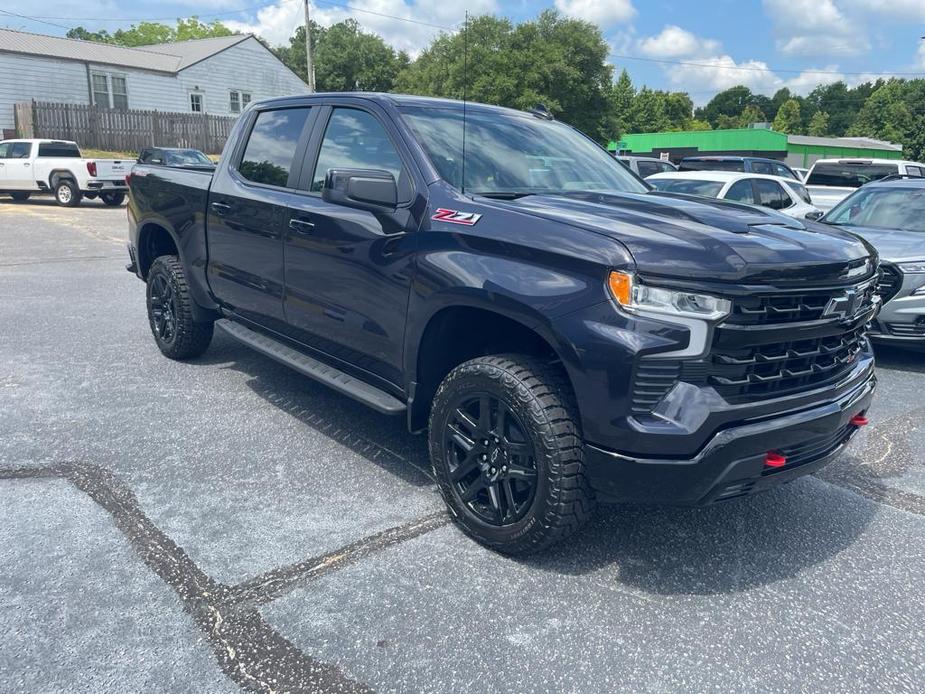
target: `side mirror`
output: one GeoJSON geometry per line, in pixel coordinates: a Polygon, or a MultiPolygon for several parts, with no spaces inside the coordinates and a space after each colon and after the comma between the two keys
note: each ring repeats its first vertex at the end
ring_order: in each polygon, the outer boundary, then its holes
{"type": "Polygon", "coordinates": [[[825,213],[819,210],[808,212],[805,216],[805,219],[813,221],[819,220],[825,213]]]}
{"type": "Polygon", "coordinates": [[[326,174],[325,182],[322,192],[322,199],[330,203],[371,211],[393,210],[397,207],[398,189],[394,176],[389,171],[370,169],[329,169],[326,174]]]}

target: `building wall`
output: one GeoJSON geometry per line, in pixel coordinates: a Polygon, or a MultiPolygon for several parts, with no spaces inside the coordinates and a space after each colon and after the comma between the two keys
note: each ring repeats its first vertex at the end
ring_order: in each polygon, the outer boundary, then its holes
{"type": "MultiPolygon", "coordinates": [[[[777,152],[786,150],[787,138],[785,134],[763,129],[732,129],[709,131],[685,131],[635,134],[625,135],[621,140],[627,144],[627,150],[633,153],[679,149],[694,149],[704,152],[745,151],[754,152],[777,152]]],[[[611,142],[608,149],[616,149],[617,143],[611,142]]]]}
{"type": "MultiPolygon", "coordinates": [[[[230,109],[230,90],[249,92],[253,100],[308,92],[308,86],[252,37],[176,74],[169,74],[98,64],[88,64],[91,71],[126,77],[129,109],[191,112],[189,93],[197,89],[203,93],[205,112],[217,115],[234,115],[230,109]]],[[[87,64],[82,62],[0,52],[0,130],[14,128],[14,103],[31,100],[88,104],[91,100],[88,83],[87,64]]]]}
{"type": "Polygon", "coordinates": [[[791,166],[809,168],[816,160],[831,158],[864,158],[903,159],[903,154],[894,150],[841,147],[789,144],[786,162],[791,166]]]}
{"type": "Polygon", "coordinates": [[[234,115],[230,109],[230,91],[235,90],[250,93],[253,101],[266,98],[308,93],[308,86],[285,66],[253,37],[178,73],[184,105],[180,110],[189,111],[189,93],[197,88],[203,93],[206,112],[218,115],[234,115]]]}
{"type": "Polygon", "coordinates": [[[0,52],[0,131],[14,128],[14,103],[35,100],[49,100],[52,95],[55,101],[86,104],[90,101],[85,66],[79,62],[0,52]]]}

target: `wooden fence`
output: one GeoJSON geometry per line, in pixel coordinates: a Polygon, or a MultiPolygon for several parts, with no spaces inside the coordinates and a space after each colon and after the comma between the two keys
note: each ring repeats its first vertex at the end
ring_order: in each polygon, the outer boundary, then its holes
{"type": "Polygon", "coordinates": [[[116,110],[87,105],[43,102],[16,104],[17,128],[23,138],[31,131],[30,137],[71,140],[76,141],[83,148],[117,151],[138,152],[147,146],[181,147],[195,148],[209,154],[220,153],[236,118],[205,114],[168,112],[141,110],[116,110]]]}

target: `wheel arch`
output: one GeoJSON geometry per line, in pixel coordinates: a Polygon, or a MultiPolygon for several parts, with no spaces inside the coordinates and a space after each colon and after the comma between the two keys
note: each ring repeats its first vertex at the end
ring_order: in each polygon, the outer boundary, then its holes
{"type": "Polygon", "coordinates": [[[420,431],[426,427],[433,398],[440,383],[455,366],[476,357],[502,353],[519,353],[546,359],[551,363],[561,363],[566,380],[571,388],[571,377],[564,365],[566,360],[572,360],[571,347],[559,341],[542,321],[527,319],[529,308],[520,314],[500,310],[495,306],[471,301],[439,307],[431,314],[416,338],[407,344],[405,360],[409,394],[408,425],[410,431],[420,431]]]}
{"type": "Polygon", "coordinates": [[[156,222],[149,221],[141,225],[138,234],[138,267],[141,277],[146,280],[151,266],[155,259],[163,255],[177,255],[183,260],[178,240],[174,233],[166,227],[156,222]]]}
{"type": "Polygon", "coordinates": [[[53,190],[56,188],[58,183],[62,180],[69,180],[77,184],[77,177],[70,169],[53,169],[49,174],[48,180],[50,188],[53,190]]]}

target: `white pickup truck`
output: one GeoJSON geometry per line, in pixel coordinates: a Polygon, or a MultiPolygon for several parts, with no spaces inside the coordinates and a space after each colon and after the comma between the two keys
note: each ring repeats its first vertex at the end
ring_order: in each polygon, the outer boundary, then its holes
{"type": "Polygon", "coordinates": [[[134,160],[84,159],[76,143],[68,141],[37,139],[14,139],[0,141],[0,193],[7,193],[17,201],[27,200],[32,194],[53,193],[58,204],[71,207],[79,205],[83,197],[90,199],[98,197],[108,206],[119,206],[124,200],[127,189],[125,178],[134,164],[134,160]]]}
{"type": "Polygon", "coordinates": [[[900,176],[921,177],[925,176],[925,164],[911,161],[884,159],[822,159],[815,162],[807,174],[806,185],[815,207],[827,212],[861,186],[874,180],[879,180],[888,176],[900,176]]]}

